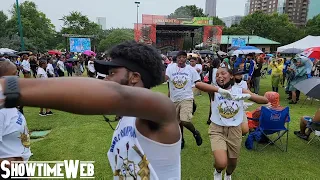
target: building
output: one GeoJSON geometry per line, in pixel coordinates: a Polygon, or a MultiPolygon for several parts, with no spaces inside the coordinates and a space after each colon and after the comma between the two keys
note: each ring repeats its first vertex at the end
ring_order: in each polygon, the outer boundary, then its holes
{"type": "Polygon", "coordinates": [[[106,17],[97,17],[97,23],[101,28],[102,30],[106,30],[106,17]]]}
{"type": "Polygon", "coordinates": [[[309,8],[307,18],[309,20],[318,15],[319,13],[320,15],[320,0],[309,0],[310,4],[309,2],[309,8]]]}
{"type": "Polygon", "coordinates": [[[245,2],[245,9],[244,16],[245,16],[249,15],[250,9],[250,0],[247,0],[246,4],[245,2]]]}
{"type": "Polygon", "coordinates": [[[271,52],[275,52],[280,45],[280,43],[269,39],[258,36],[252,35],[222,35],[221,41],[220,48],[222,51],[226,52],[230,51],[227,49],[232,46],[238,46],[240,45],[235,45],[236,42],[244,42],[240,44],[250,46],[254,46],[258,48],[264,52],[267,53],[271,52]]]}
{"type": "Polygon", "coordinates": [[[227,27],[231,27],[231,26],[236,24],[240,24],[241,19],[242,21],[243,16],[231,16],[222,18],[221,19],[225,24],[227,27]]]}
{"type": "MultiPolygon", "coordinates": [[[[290,20],[295,24],[299,26],[302,26],[306,24],[309,5],[309,0],[250,0],[250,3],[249,14],[251,14],[257,11],[261,11],[269,14],[274,13],[285,14],[283,13],[288,14],[290,20]]],[[[316,0],[314,1],[318,1],[320,0],[316,0]]]]}
{"type": "Polygon", "coordinates": [[[215,18],[216,14],[216,0],[206,0],[205,13],[206,14],[209,16],[214,16],[215,18]]]}

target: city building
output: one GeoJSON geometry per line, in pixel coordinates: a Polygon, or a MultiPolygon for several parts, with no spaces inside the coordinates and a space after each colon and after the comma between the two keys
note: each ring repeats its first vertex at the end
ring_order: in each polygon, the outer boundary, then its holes
{"type": "Polygon", "coordinates": [[[307,18],[309,20],[318,15],[319,13],[320,15],[320,0],[309,0],[309,8],[307,18]]]}
{"type": "MultiPolygon", "coordinates": [[[[288,14],[289,18],[292,22],[298,26],[302,26],[306,24],[309,5],[309,0],[250,0],[250,3],[249,14],[251,14],[257,11],[261,11],[269,14],[274,13],[284,14],[288,14]]],[[[316,0],[314,1],[318,1],[320,0],[316,0]]]]}
{"type": "Polygon", "coordinates": [[[216,0],[206,0],[205,13],[206,14],[211,17],[212,16],[214,16],[215,18],[216,14],[216,0]]]}
{"type": "Polygon", "coordinates": [[[245,2],[245,9],[244,16],[245,16],[249,15],[250,11],[250,0],[247,0],[246,4],[245,2]]]}
{"type": "Polygon", "coordinates": [[[97,23],[101,28],[102,30],[106,30],[106,17],[97,17],[97,23]]]}
{"type": "Polygon", "coordinates": [[[221,19],[225,24],[227,27],[231,27],[231,26],[236,24],[240,24],[241,19],[242,21],[243,16],[231,16],[222,18],[221,19]]]}

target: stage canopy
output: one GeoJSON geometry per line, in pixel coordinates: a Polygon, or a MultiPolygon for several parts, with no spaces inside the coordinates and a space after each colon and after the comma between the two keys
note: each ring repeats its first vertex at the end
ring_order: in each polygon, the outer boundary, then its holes
{"type": "Polygon", "coordinates": [[[300,40],[295,42],[278,48],[277,51],[277,52],[281,52],[280,53],[288,49],[300,49],[302,51],[308,48],[315,47],[319,47],[320,45],[320,36],[308,36],[300,40]]]}

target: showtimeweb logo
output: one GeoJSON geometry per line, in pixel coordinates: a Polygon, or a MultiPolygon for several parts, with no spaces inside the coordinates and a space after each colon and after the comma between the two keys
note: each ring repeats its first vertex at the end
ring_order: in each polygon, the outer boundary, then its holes
{"type": "Polygon", "coordinates": [[[9,167],[10,162],[5,160],[1,162],[0,168],[3,172],[0,177],[0,179],[8,179],[11,175],[11,179],[25,179],[27,175],[28,178],[35,179],[68,179],[72,178],[72,179],[76,178],[89,179],[94,178],[94,161],[83,161],[75,160],[53,161],[30,161],[26,162],[20,161],[11,161],[11,166],[9,167]]]}

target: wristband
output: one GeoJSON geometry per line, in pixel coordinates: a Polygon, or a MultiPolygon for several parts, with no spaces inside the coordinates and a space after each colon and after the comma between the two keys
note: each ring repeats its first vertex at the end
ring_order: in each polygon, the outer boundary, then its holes
{"type": "Polygon", "coordinates": [[[6,97],[5,100],[4,107],[7,108],[13,108],[18,106],[19,105],[20,95],[20,90],[18,82],[18,77],[16,76],[6,76],[8,77],[4,77],[5,82],[3,91],[3,95],[6,97]]]}

